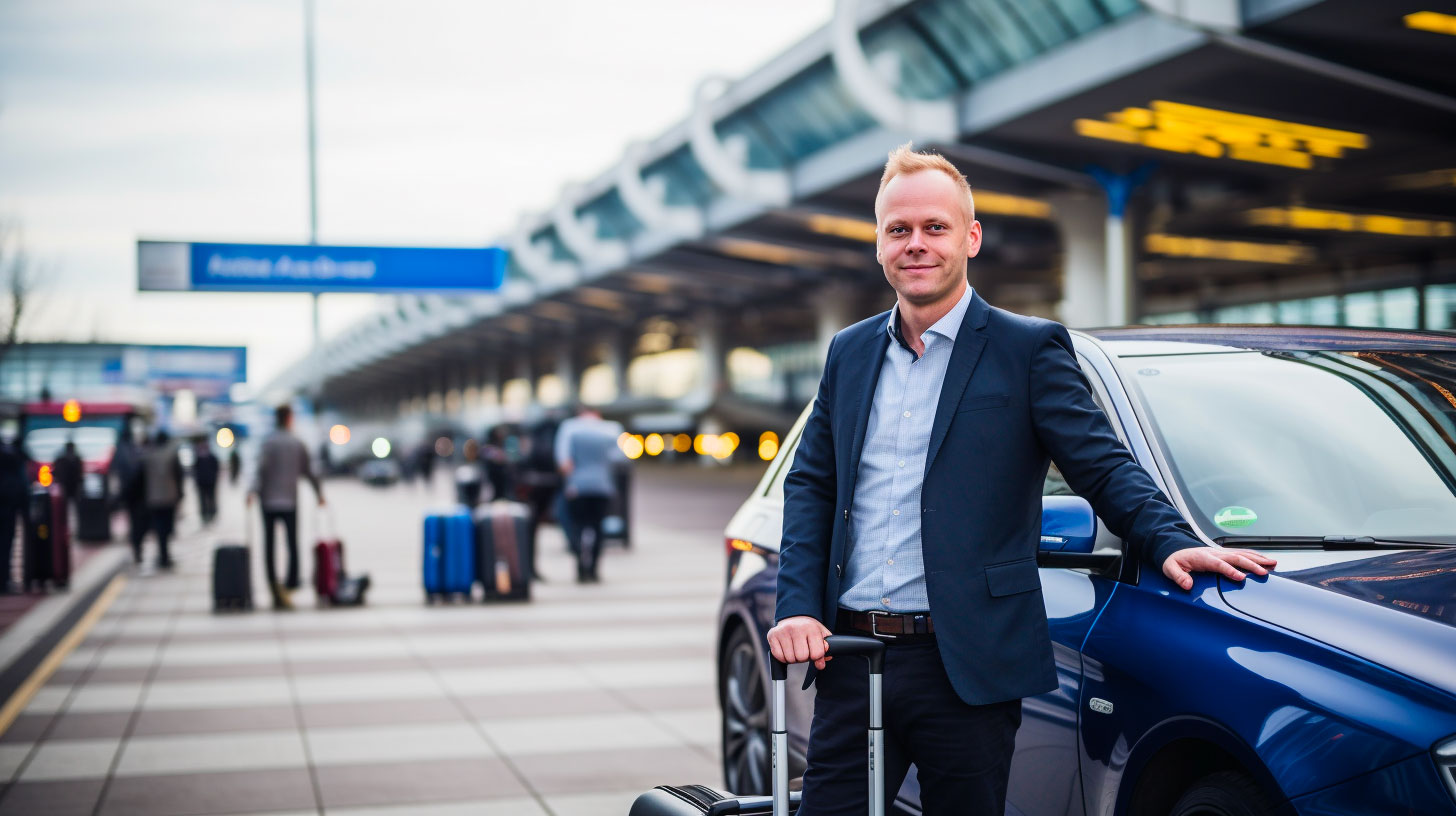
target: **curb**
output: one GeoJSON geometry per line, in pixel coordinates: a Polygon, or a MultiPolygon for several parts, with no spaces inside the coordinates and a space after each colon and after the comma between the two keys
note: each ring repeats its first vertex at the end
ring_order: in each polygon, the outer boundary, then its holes
{"type": "Polygon", "coordinates": [[[69,591],[50,595],[27,613],[0,637],[0,703],[8,701],[56,646],[87,612],[114,578],[124,570],[130,559],[129,548],[123,545],[110,545],[90,558],[74,576],[69,591]]]}

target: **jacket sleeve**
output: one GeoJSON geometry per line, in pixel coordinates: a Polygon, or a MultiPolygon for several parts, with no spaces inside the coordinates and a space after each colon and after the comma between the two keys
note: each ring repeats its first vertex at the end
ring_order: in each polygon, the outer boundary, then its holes
{"type": "Polygon", "coordinates": [[[824,371],[812,409],[801,434],[791,468],[785,479],[783,525],[780,548],[775,621],[803,614],[818,619],[823,615],[827,568],[833,533],[836,496],[836,472],[831,423],[836,343],[831,342],[824,371]]]}
{"type": "Polygon", "coordinates": [[[1052,322],[1038,337],[1030,365],[1030,402],[1034,425],[1040,441],[1075,492],[1087,500],[1111,531],[1137,545],[1148,563],[1159,569],[1168,556],[1180,549],[1204,545],[1115,434],[1104,412],[1097,406],[1075,357],[1070,336],[1064,326],[1052,322]]]}

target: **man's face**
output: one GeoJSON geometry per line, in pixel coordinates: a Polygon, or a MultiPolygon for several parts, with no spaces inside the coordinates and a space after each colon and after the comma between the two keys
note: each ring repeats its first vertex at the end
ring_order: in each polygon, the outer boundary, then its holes
{"type": "Polygon", "coordinates": [[[887,280],[901,300],[917,306],[930,305],[959,294],[966,279],[967,260],[978,253],[981,242],[981,227],[978,221],[968,221],[959,187],[950,177],[940,171],[926,170],[894,177],[882,192],[877,202],[877,258],[883,266],[887,280]]]}

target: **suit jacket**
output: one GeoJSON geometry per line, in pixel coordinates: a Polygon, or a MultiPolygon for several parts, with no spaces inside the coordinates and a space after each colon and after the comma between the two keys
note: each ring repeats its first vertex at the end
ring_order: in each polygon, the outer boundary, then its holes
{"type": "MultiPolygon", "coordinates": [[[[943,663],[959,696],[969,704],[986,704],[1050,692],[1057,684],[1036,559],[1040,537],[1042,488],[1050,460],[1055,460],[1070,486],[1090,503],[1109,529],[1134,543],[1151,563],[1159,566],[1172,551],[1202,544],[1120,441],[1094,400],[1074,356],[1070,335],[1061,324],[993,308],[973,294],[953,350],[932,425],[921,499],[922,545],[927,590],[943,663]]],[[[832,340],[819,389],[785,484],[785,504],[775,619],[809,615],[832,627],[854,528],[851,507],[872,402],[888,342],[886,312],[845,329],[832,340]]]]}

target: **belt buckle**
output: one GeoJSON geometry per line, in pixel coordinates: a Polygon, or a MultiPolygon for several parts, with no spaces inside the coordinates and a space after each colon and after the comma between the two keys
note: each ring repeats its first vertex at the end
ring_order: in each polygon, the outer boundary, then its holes
{"type": "Polygon", "coordinates": [[[876,637],[895,639],[899,636],[893,634],[877,632],[877,616],[888,616],[897,613],[877,610],[870,610],[866,613],[870,616],[871,634],[876,637]]]}

